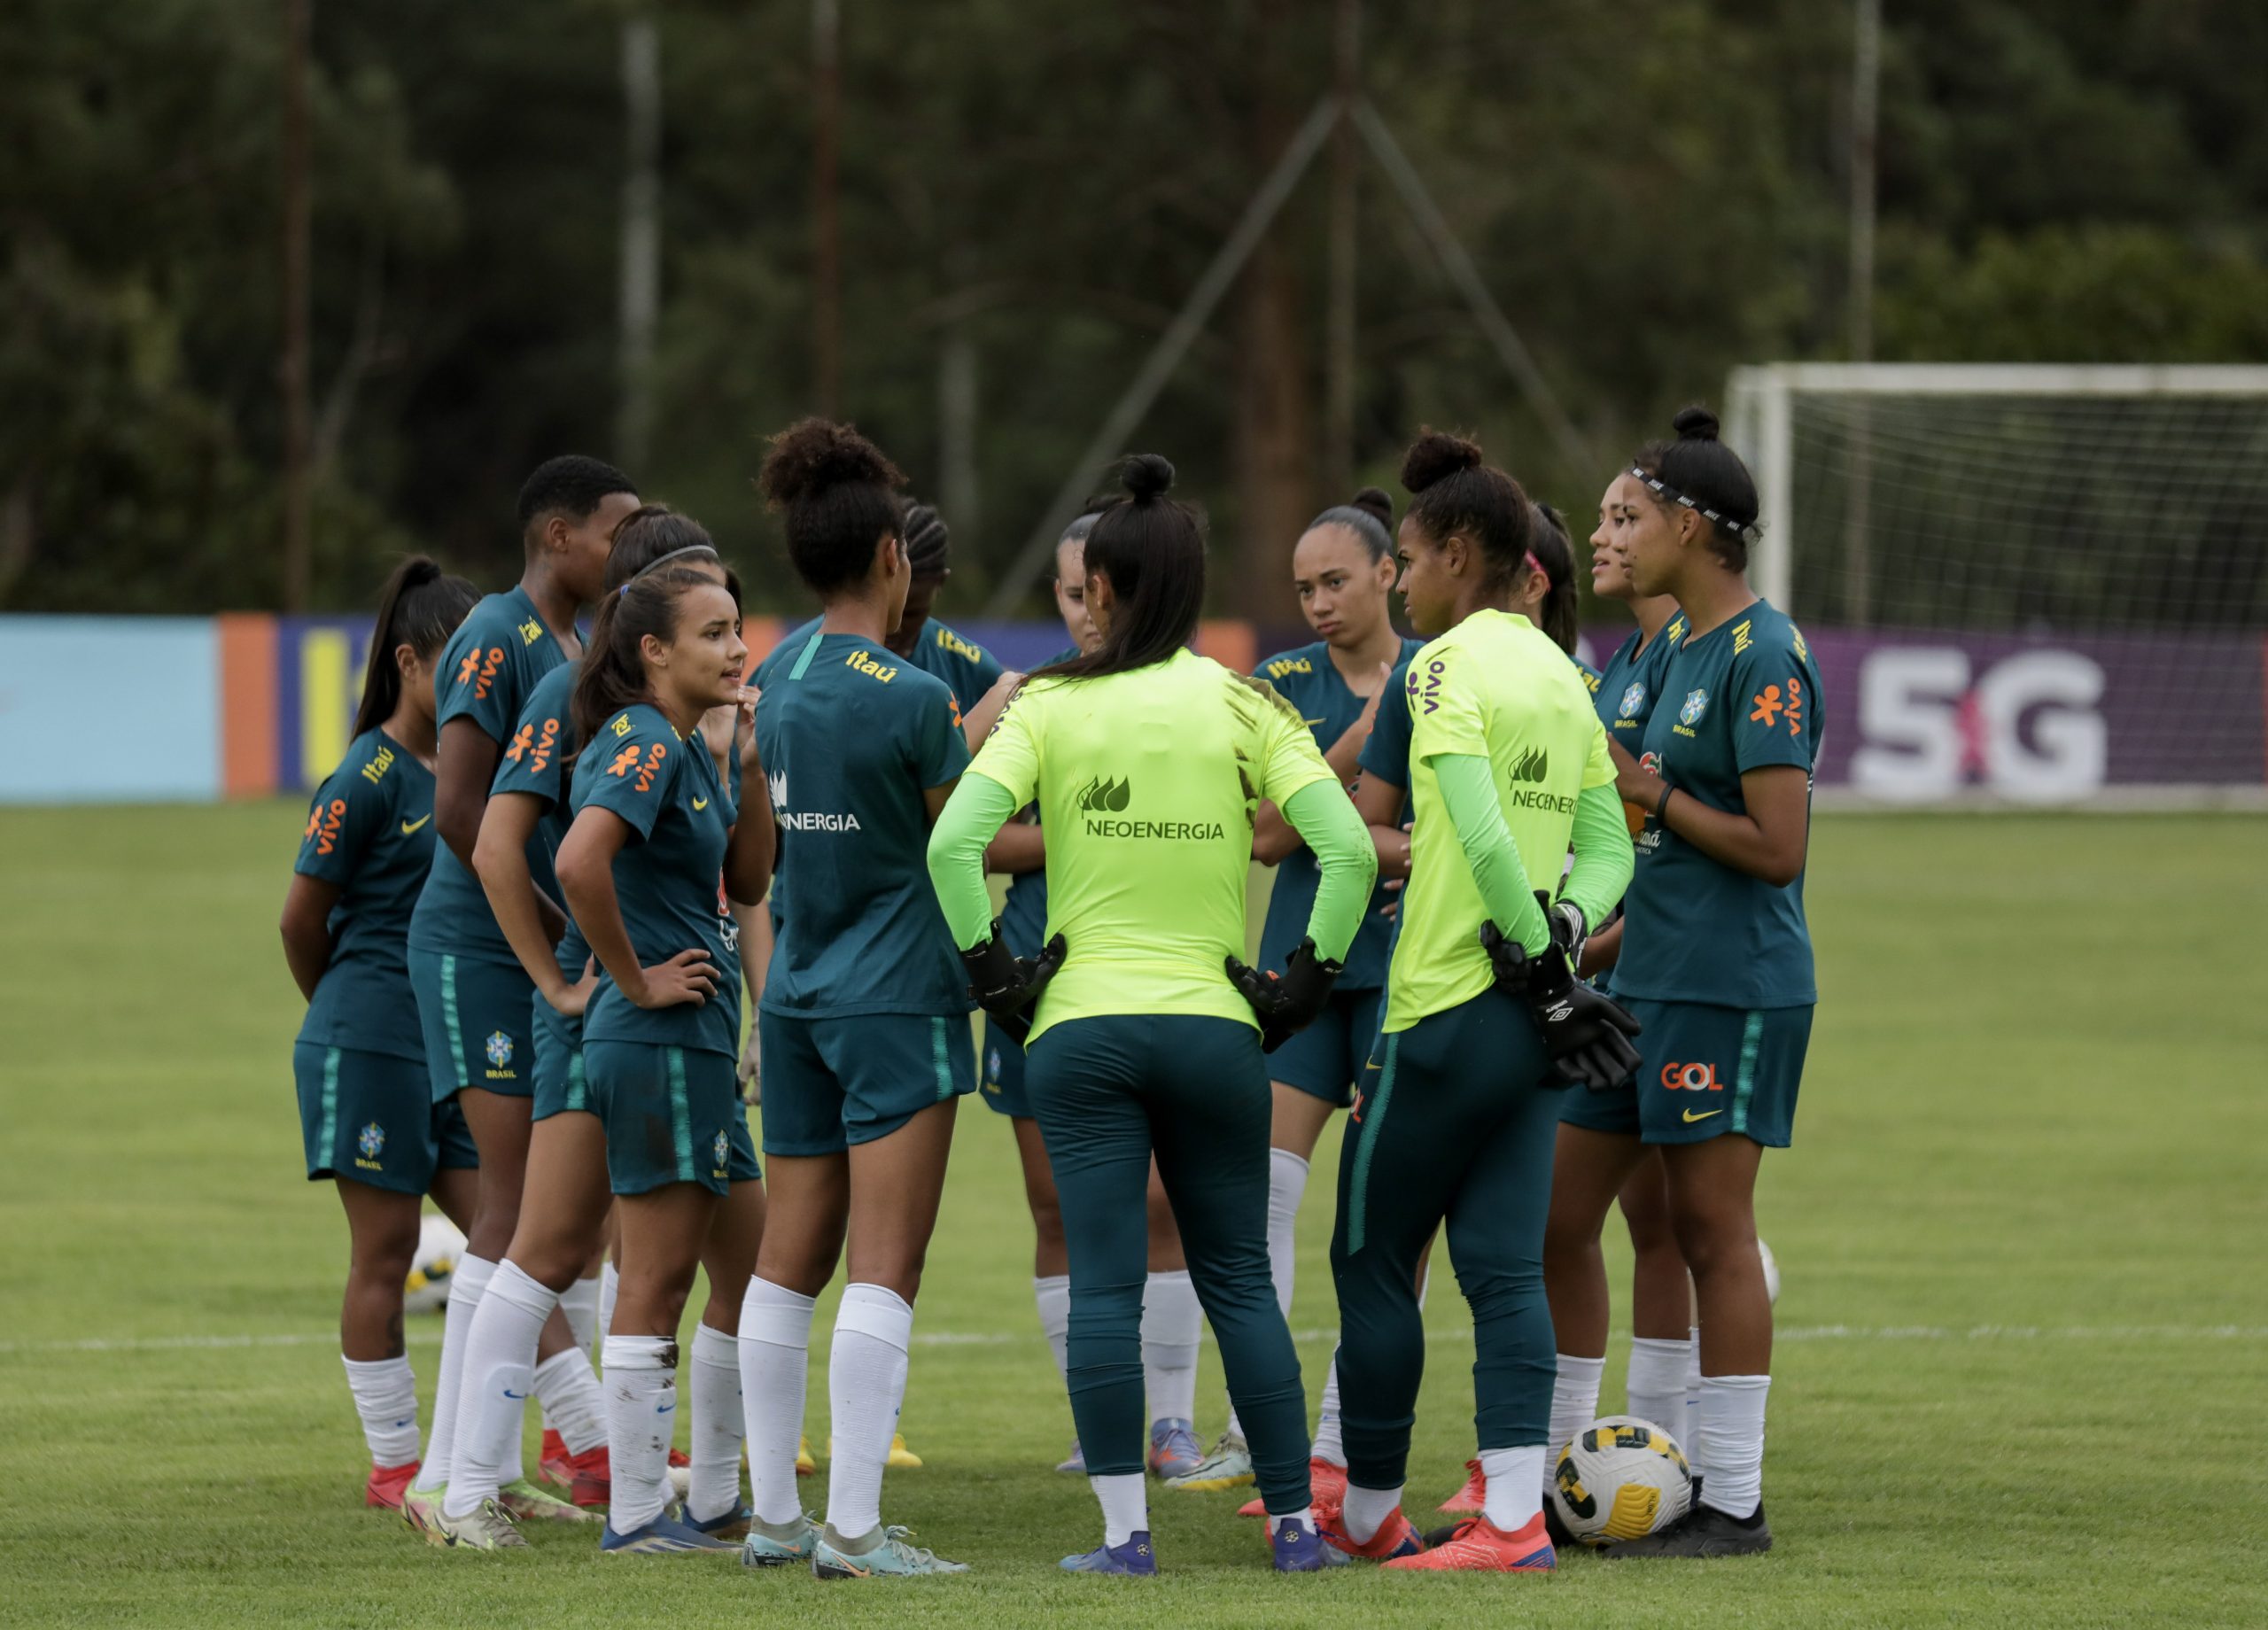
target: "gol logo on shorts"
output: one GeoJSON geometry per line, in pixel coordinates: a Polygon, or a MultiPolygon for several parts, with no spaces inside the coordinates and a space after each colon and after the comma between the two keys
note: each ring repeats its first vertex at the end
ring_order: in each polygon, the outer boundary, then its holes
{"type": "Polygon", "coordinates": [[[1722,1083],[1713,1063],[1671,1063],[1665,1064],[1660,1073],[1660,1083],[1666,1090],[1699,1092],[1722,1091],[1722,1083]]]}

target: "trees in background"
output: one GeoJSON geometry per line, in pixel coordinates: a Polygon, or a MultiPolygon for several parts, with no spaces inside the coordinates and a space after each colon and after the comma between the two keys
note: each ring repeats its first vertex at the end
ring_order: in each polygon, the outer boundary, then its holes
{"type": "MultiPolygon", "coordinates": [[[[1356,476],[1383,480],[1419,422],[1470,427],[1538,491],[1583,516],[1612,462],[1743,360],[1839,353],[1848,14],[1813,0],[1439,0],[1369,12],[1363,80],[1596,458],[1579,467],[1542,432],[1374,168],[1360,180],[1356,476]]],[[[1104,8],[1069,0],[843,0],[843,405],[955,512],[959,603],[990,585],[1332,74],[1329,0],[1155,0],[1104,8]]],[[[276,603],[278,15],[240,0],[20,1],[0,42],[9,163],[0,182],[0,604],[11,609],[197,610],[276,603]]],[[[317,3],[315,85],[315,587],[318,605],[361,604],[398,548],[425,547],[488,582],[512,569],[511,494],[528,466],[555,451],[616,451],[624,0],[518,0],[353,7],[317,3]]],[[[1884,360],[2268,361],[2268,110],[2234,63],[2268,60],[2268,11],[2240,0],[1890,0],[1884,50],[1876,353],[1884,360]]],[[[693,509],[749,565],[758,607],[793,603],[750,485],[758,439],[810,401],[810,14],[802,4],[662,5],[664,275],[644,491],[693,509]]],[[[1214,515],[1222,607],[1288,621],[1280,555],[1323,492],[1326,194],[1319,171],[1301,189],[1135,439],[1170,454],[1214,515]]]]}

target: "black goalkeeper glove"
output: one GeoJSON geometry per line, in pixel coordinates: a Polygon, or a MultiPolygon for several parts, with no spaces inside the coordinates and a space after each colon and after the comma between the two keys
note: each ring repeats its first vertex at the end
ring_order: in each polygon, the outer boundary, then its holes
{"type": "Polygon", "coordinates": [[[1021,1045],[1031,1030],[1031,1005],[1068,955],[1064,937],[1060,932],[1049,941],[1037,958],[1019,959],[1006,951],[997,918],[987,940],[960,953],[968,974],[971,994],[1002,1032],[1021,1045]]]}
{"type": "Polygon", "coordinates": [[[1322,959],[1309,936],[1289,957],[1284,974],[1258,972],[1232,955],[1224,959],[1229,976],[1261,1022],[1262,1052],[1271,1052],[1318,1016],[1326,1004],[1343,964],[1322,959]]]}
{"type": "Polygon", "coordinates": [[[1557,939],[1540,955],[1531,958],[1517,942],[1505,939],[1493,922],[1486,922],[1479,937],[1494,966],[1496,988],[1524,1001],[1535,1018],[1555,1068],[1554,1085],[1581,1084],[1592,1091],[1606,1091],[1627,1082],[1639,1066],[1639,1055],[1627,1038],[1641,1032],[1638,1021],[1612,998],[1574,980],[1565,947],[1557,939]]]}

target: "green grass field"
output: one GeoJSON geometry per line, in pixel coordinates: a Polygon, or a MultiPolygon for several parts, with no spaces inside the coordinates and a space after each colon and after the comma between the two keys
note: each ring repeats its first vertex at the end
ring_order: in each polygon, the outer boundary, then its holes
{"type": "MultiPolygon", "coordinates": [[[[1778,1548],[1767,1559],[1692,1567],[1616,1567],[1578,1555],[1550,1579],[1274,1577],[1236,1495],[1153,1495],[1164,1577],[1152,1583],[1066,1578],[1054,1558],[1092,1543],[1099,1523],[1084,1485],[1051,1471],[1071,1428],[1029,1302],[1029,1231],[1006,1127],[968,1105],[921,1305],[904,1425],[928,1469],[889,1478],[885,1510],[975,1572],[963,1579],[836,1589],[705,1559],[602,1561],[589,1538],[538,1533],[533,1555],[488,1558],[436,1552],[358,1501],[365,1456],[331,1342],[346,1235],[330,1191],[302,1182],[289,1059],[298,1006],[273,929],[301,815],[282,803],[249,807],[0,812],[0,1622],[379,1625],[816,1623],[1495,1624],[1976,1625],[2268,1622],[2268,1456],[2256,1433],[2268,1392],[2268,1095],[2257,1074],[2268,1054],[2268,845],[2257,819],[1829,819],[1816,833],[1809,892],[1823,990],[1795,1150],[1767,1160],[1759,1211],[1785,1275],[1766,1480],[1778,1548]]],[[[1450,1493],[1470,1440],[1469,1339],[1446,1280],[1428,1306],[1434,1343],[1412,1465],[1412,1508],[1450,1493]]],[[[1317,1182],[1304,1213],[1297,1327],[1311,1380],[1327,1354],[1329,1181],[1317,1182]]],[[[422,1320],[410,1349],[430,1395],[439,1320],[422,1320]]],[[[1200,1428],[1217,1430],[1223,1404],[1209,1348],[1200,1428]]],[[[824,1347],[814,1349],[812,1438],[824,1441],[824,1347]]],[[[1619,1407],[1619,1337],[1602,1405],[1619,1407]]]]}

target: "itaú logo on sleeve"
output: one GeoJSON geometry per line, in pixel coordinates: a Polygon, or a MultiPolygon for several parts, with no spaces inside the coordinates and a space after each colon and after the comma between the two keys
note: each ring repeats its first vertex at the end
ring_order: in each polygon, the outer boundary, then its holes
{"type": "Polygon", "coordinates": [[[783,829],[791,831],[852,832],[863,830],[854,812],[826,811],[794,811],[788,808],[788,783],[787,772],[783,770],[767,772],[767,786],[777,822],[783,829]]]}
{"type": "Polygon", "coordinates": [[[1132,819],[1115,819],[1134,802],[1130,780],[1098,774],[1074,798],[1077,808],[1083,812],[1084,833],[1090,837],[1192,842],[1221,840],[1226,835],[1223,825],[1218,821],[1132,819]]]}

